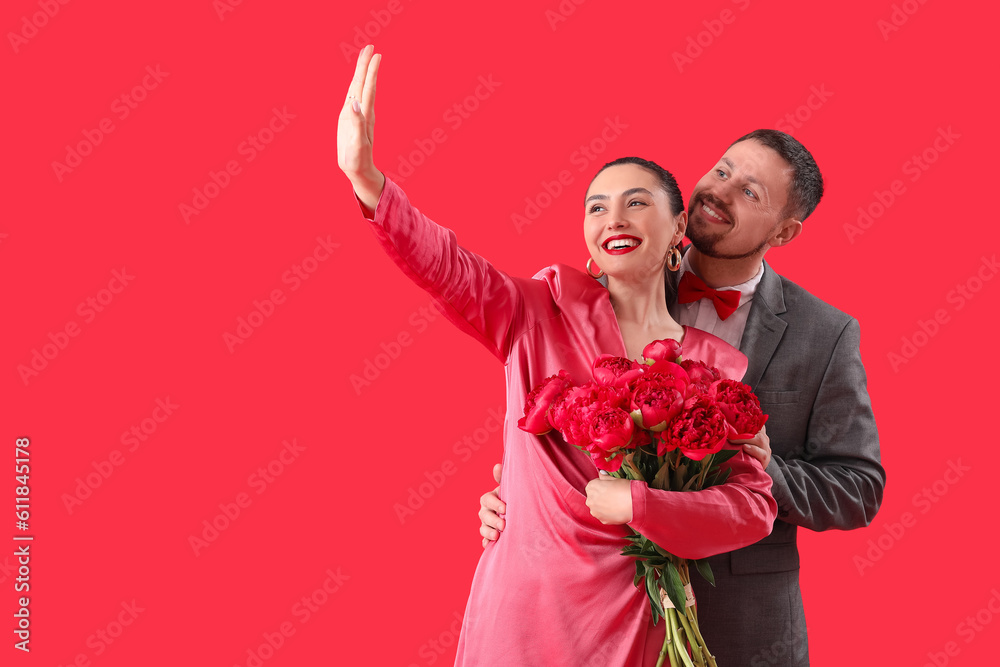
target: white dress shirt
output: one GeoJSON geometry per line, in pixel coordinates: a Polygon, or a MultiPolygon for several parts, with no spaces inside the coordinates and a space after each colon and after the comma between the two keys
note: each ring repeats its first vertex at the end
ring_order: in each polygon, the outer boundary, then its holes
{"type": "MultiPolygon", "coordinates": [[[[717,288],[721,290],[738,290],[741,294],[738,308],[725,321],[720,318],[711,299],[705,298],[686,304],[677,304],[678,324],[694,327],[712,333],[735,347],[739,348],[750,310],[752,298],[763,275],[763,261],[756,274],[749,280],[738,285],[717,288]]],[[[685,253],[679,270],[679,279],[687,271],[693,271],[689,257],[689,253],[685,253]]]]}

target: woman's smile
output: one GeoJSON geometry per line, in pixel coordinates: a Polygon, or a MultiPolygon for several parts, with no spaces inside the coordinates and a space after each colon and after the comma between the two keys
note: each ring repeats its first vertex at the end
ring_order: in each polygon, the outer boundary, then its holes
{"type": "Polygon", "coordinates": [[[607,253],[613,255],[622,255],[633,251],[641,245],[642,240],[634,236],[621,234],[609,238],[601,245],[607,253]]]}

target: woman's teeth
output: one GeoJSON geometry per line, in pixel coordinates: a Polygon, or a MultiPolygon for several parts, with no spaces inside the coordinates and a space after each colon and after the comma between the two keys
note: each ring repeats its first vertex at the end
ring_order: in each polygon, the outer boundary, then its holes
{"type": "Polygon", "coordinates": [[[636,239],[616,239],[606,243],[606,247],[611,250],[638,246],[640,242],[636,239]]]}

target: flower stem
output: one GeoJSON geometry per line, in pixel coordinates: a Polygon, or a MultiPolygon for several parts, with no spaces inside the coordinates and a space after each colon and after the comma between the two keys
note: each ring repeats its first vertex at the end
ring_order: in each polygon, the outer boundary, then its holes
{"type": "Polygon", "coordinates": [[[669,655],[671,663],[671,667],[680,667],[679,663],[678,648],[678,640],[676,632],[676,620],[674,616],[675,609],[670,609],[666,610],[665,622],[666,620],[666,631],[670,637],[669,655]]]}
{"type": "Polygon", "coordinates": [[[678,613],[678,618],[684,629],[685,635],[691,646],[691,651],[693,655],[695,664],[699,667],[706,667],[702,657],[702,646],[697,637],[696,633],[693,632],[691,626],[685,613],[678,613]]]}
{"type": "MultiPolygon", "coordinates": [[[[699,667],[707,665],[711,667],[717,667],[714,657],[709,650],[700,630],[698,622],[696,606],[685,607],[683,623],[689,640],[692,645],[692,651],[699,667]]],[[[685,559],[677,559],[680,561],[676,564],[683,586],[691,585],[689,562],[685,559]]]]}
{"type": "Polygon", "coordinates": [[[702,461],[702,469],[700,479],[695,489],[693,490],[702,490],[703,488],[713,460],[715,455],[711,454],[702,461]]]}
{"type": "MultiPolygon", "coordinates": [[[[663,667],[664,661],[667,656],[670,643],[670,634],[669,627],[665,622],[665,634],[663,643],[660,650],[658,659],[655,667],[663,667]]],[[[673,665],[673,661],[671,659],[671,665],[673,665]]]]}
{"type": "Polygon", "coordinates": [[[681,635],[681,630],[677,623],[677,619],[682,618],[684,614],[675,609],[671,609],[674,613],[675,618],[672,624],[674,636],[674,642],[677,654],[685,667],[695,667],[688,653],[685,639],[681,635]]]}
{"type": "Polygon", "coordinates": [[[701,648],[705,664],[711,667],[717,667],[714,655],[711,654],[701,633],[697,618],[696,607],[688,607],[686,611],[690,623],[690,627],[694,637],[701,648]]]}

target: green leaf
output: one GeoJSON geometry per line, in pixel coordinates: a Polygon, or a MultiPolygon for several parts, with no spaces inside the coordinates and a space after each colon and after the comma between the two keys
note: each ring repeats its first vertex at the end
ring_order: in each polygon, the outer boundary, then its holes
{"type": "Polygon", "coordinates": [[[665,614],[660,600],[659,589],[656,578],[656,569],[648,568],[646,572],[646,584],[647,594],[650,600],[654,617],[658,615],[661,617],[665,614]]]}
{"type": "Polygon", "coordinates": [[[699,559],[694,561],[697,569],[704,579],[709,582],[713,586],[715,586],[715,579],[710,564],[707,559],[699,559]]]}
{"type": "Polygon", "coordinates": [[[631,480],[638,480],[645,483],[646,479],[641,468],[636,461],[637,452],[632,450],[629,454],[625,455],[622,468],[627,478],[631,480]]]}
{"type": "Polygon", "coordinates": [[[681,489],[681,491],[689,491],[694,484],[698,481],[699,477],[696,475],[687,480],[687,481],[681,489]]]}
{"type": "Polygon", "coordinates": [[[714,485],[720,485],[725,483],[731,473],[731,469],[727,468],[727,469],[721,471],[718,476],[717,480],[714,485]]]}
{"type": "Polygon", "coordinates": [[[739,453],[742,449],[722,449],[714,455],[713,464],[717,466],[728,461],[739,453]]]}
{"type": "Polygon", "coordinates": [[[686,607],[686,596],[679,572],[672,562],[668,562],[665,574],[664,588],[669,598],[679,612],[683,614],[686,607]]]}
{"type": "Polygon", "coordinates": [[[663,463],[665,464],[658,469],[649,487],[661,490],[670,490],[669,483],[670,466],[669,463],[663,463]]]}

